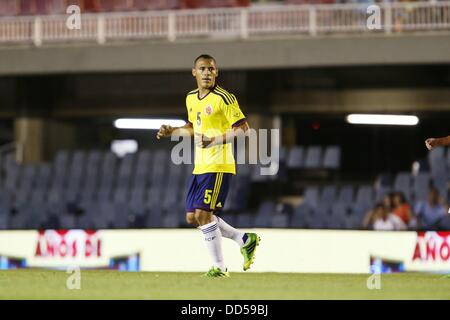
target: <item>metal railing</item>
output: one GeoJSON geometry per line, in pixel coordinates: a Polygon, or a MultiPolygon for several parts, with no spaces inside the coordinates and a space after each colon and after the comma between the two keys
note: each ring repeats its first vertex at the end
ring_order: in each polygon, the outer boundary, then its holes
{"type": "Polygon", "coordinates": [[[164,39],[170,41],[186,38],[218,38],[243,39],[262,36],[295,35],[315,36],[319,34],[364,33],[394,33],[420,31],[450,30],[450,1],[434,3],[428,2],[384,3],[375,8],[380,12],[379,28],[368,28],[368,19],[371,14],[368,10],[368,5],[354,4],[314,5],[295,5],[237,8],[137,12],[81,14],[81,29],[70,30],[66,25],[69,15],[0,18],[0,43],[33,43],[37,45],[57,42],[90,41],[102,44],[108,41],[128,39],[164,39]]]}

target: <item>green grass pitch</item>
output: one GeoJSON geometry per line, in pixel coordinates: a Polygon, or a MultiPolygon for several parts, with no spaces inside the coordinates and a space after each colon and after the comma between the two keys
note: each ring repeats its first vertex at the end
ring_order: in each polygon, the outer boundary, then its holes
{"type": "Polygon", "coordinates": [[[298,274],[276,273],[233,273],[230,278],[202,278],[199,273],[140,272],[136,273],[96,270],[81,270],[81,290],[68,290],[65,284],[70,275],[62,271],[54,271],[34,269],[0,271],[0,299],[154,299],[159,300],[184,299],[222,299],[226,300],[237,299],[353,299],[450,299],[450,279],[442,275],[415,273],[381,274],[381,289],[367,290],[367,279],[370,275],[358,274],[298,274]]]}

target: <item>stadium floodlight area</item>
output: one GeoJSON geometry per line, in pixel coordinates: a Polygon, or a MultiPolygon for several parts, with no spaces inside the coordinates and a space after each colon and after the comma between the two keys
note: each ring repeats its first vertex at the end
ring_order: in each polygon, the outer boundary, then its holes
{"type": "Polygon", "coordinates": [[[163,125],[169,125],[173,127],[178,127],[186,125],[186,121],[178,119],[144,119],[134,118],[136,119],[130,118],[122,118],[114,121],[115,128],[122,129],[130,129],[153,130],[158,130],[163,125]]]}
{"type": "Polygon", "coordinates": [[[400,115],[378,114],[351,114],[346,117],[346,122],[353,124],[378,125],[395,125],[410,126],[414,126],[419,123],[419,119],[417,116],[407,115],[400,115]]]}

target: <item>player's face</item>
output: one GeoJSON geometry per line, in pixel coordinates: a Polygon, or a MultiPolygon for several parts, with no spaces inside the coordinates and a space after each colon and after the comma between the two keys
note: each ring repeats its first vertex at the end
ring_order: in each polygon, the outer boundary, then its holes
{"type": "Polygon", "coordinates": [[[215,64],[214,60],[208,59],[201,59],[197,61],[195,66],[192,70],[192,75],[196,78],[197,84],[199,88],[207,89],[212,88],[215,84],[216,77],[218,76],[218,70],[215,64]]]}

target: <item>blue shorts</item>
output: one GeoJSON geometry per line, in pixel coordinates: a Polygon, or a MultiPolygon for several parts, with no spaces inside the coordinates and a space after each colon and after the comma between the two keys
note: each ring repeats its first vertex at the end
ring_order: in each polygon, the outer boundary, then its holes
{"type": "Polygon", "coordinates": [[[192,174],[189,180],[188,187],[188,191],[186,201],[186,212],[193,212],[197,209],[208,211],[218,211],[223,208],[227,196],[232,175],[231,173],[206,173],[204,174],[192,174]]]}

